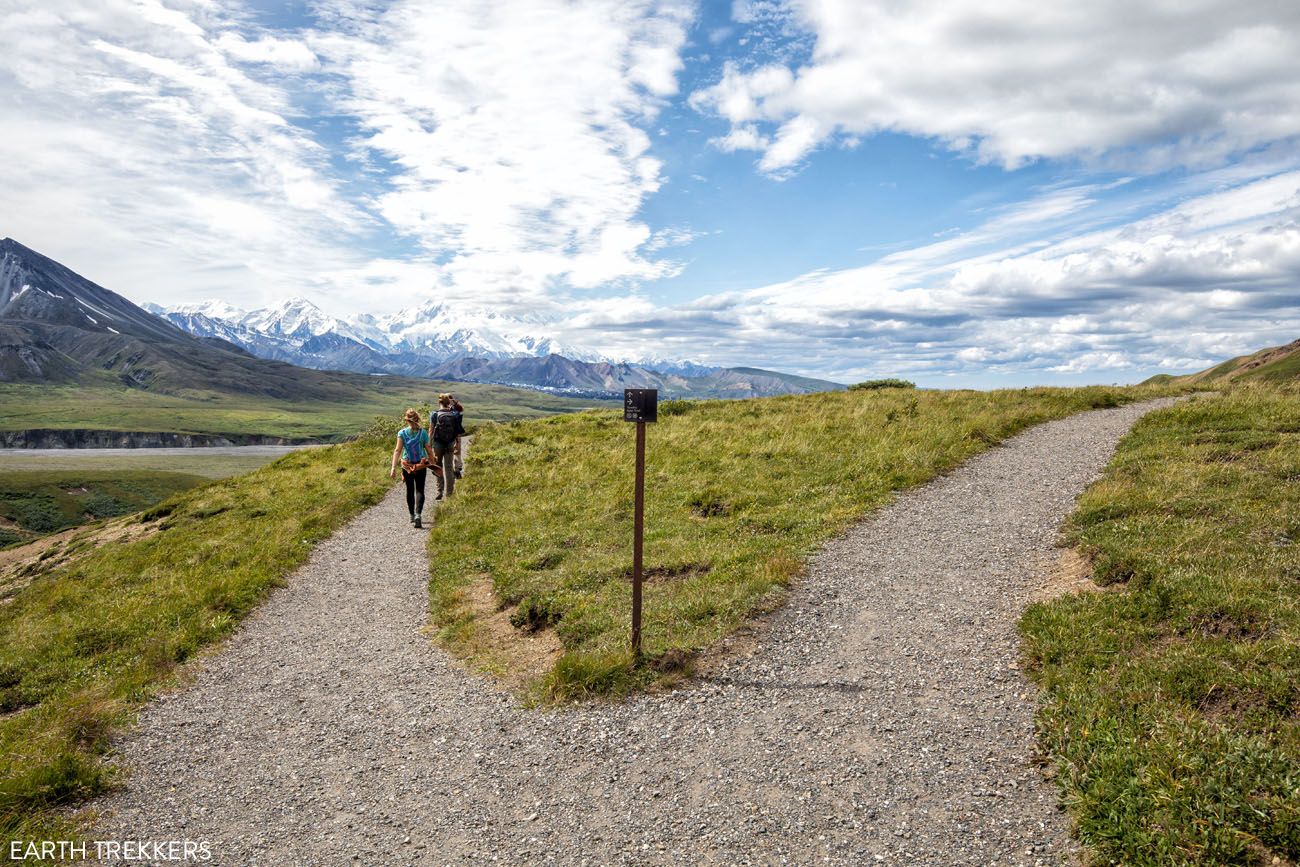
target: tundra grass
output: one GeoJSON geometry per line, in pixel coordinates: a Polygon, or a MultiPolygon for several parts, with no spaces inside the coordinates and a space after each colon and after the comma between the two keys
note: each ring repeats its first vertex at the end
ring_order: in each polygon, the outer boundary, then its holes
{"type": "Polygon", "coordinates": [[[405,407],[431,404],[440,391],[454,391],[467,408],[467,424],[544,416],[599,405],[594,402],[496,385],[374,377],[370,392],[364,399],[335,402],[279,400],[255,395],[232,395],[191,391],[181,394],[168,394],[114,386],[64,386],[0,384],[0,431],[47,429],[78,429],[223,435],[254,435],[302,439],[339,440],[366,426],[376,415],[399,416],[405,407]]]}
{"type": "Polygon", "coordinates": [[[116,472],[99,470],[60,471],[0,472],[0,547],[34,538],[91,521],[124,515],[140,510],[172,495],[209,481],[201,476],[167,472],[116,472]]]}
{"type": "Polygon", "coordinates": [[[1284,864],[1300,863],[1300,393],[1250,389],[1184,403],[1145,417],[1121,444],[1104,477],[1083,495],[1069,525],[1068,538],[1094,559],[1096,579],[1116,591],[1071,596],[1032,606],[1021,621],[1031,672],[1043,689],[1039,733],[1076,820],[1079,835],[1106,864],[1284,864]]]}
{"type": "Polygon", "coordinates": [[[137,529],[155,531],[133,541],[102,544],[61,566],[36,571],[27,587],[0,606],[0,837],[41,839],[61,830],[57,809],[106,789],[112,774],[100,758],[110,732],[129,721],[134,711],[168,680],[176,665],[225,635],[323,539],[346,520],[378,500],[387,489],[388,437],[295,452],[246,476],[222,480],[168,499],[141,513],[137,529]]]}
{"type": "Polygon", "coordinates": [[[1147,389],[1096,388],[987,391],[861,390],[735,402],[668,402],[660,406],[658,423],[649,426],[646,492],[644,664],[635,664],[628,650],[634,428],[614,412],[598,411],[484,428],[474,442],[472,471],[460,495],[440,509],[431,536],[431,615],[443,642],[490,671],[510,654],[493,652],[471,584],[486,582],[520,629],[552,628],[564,650],[549,672],[527,687],[533,700],[554,701],[623,693],[673,677],[684,661],[742,625],[750,616],[779,604],[789,583],[816,547],[888,501],[894,492],[926,481],[1029,425],[1096,407],[1111,406],[1154,394],[1147,389]]]}

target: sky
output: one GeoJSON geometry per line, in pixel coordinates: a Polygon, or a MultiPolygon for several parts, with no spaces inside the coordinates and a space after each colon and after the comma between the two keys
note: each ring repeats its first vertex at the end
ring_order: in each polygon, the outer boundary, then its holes
{"type": "Polygon", "coordinates": [[[332,315],[386,314],[432,301],[535,318],[565,341],[621,358],[656,357],[764,367],[846,381],[902,375],[928,387],[1133,382],[1157,372],[1183,372],[1300,336],[1300,4],[1287,0],[1096,0],[1067,4],[1022,0],[733,0],[480,0],[237,2],[230,0],[0,0],[0,236],[10,236],[135,301],[174,305],[215,298],[249,309],[303,295],[332,315]]]}

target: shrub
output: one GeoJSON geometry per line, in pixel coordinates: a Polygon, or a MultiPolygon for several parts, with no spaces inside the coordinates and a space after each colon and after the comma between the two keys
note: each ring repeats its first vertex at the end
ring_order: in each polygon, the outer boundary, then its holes
{"type": "Polygon", "coordinates": [[[916,387],[914,382],[906,380],[894,378],[885,378],[865,381],[853,384],[848,387],[850,391],[889,389],[912,389],[916,387]]]}

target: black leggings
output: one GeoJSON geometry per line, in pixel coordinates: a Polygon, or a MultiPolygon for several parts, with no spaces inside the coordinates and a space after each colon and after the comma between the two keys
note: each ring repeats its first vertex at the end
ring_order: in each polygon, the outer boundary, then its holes
{"type": "Polygon", "coordinates": [[[411,472],[402,470],[402,475],[406,488],[406,501],[411,514],[422,513],[425,496],[424,492],[427,469],[422,468],[411,472]]]}

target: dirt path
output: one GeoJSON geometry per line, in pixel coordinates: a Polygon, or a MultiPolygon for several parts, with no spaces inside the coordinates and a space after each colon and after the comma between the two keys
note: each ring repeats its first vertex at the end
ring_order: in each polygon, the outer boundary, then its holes
{"type": "Polygon", "coordinates": [[[131,774],[125,790],[94,805],[103,812],[94,838],[209,840],[217,864],[783,864],[1058,864],[1070,848],[1055,792],[1032,767],[1032,690],[1016,668],[1016,621],[1075,496],[1104,465],[1120,435],[1152,404],[1083,414],[1036,428],[899,500],[820,552],[788,605],[765,628],[752,652],[689,689],[619,705],[544,712],[518,710],[508,696],[461,670],[420,633],[427,615],[424,533],[408,529],[399,491],[340,531],[206,664],[193,685],[152,704],[121,751],[131,774]]]}

